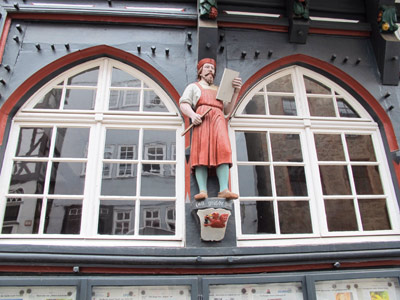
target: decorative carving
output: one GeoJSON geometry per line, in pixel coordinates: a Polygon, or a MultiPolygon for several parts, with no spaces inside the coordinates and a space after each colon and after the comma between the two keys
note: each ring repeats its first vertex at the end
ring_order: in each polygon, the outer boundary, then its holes
{"type": "Polygon", "coordinates": [[[396,31],[398,29],[396,12],[396,8],[393,6],[388,6],[382,5],[379,9],[378,17],[377,19],[380,32],[388,33],[392,33],[396,31]]]}
{"type": "Polygon", "coordinates": [[[197,215],[200,221],[200,233],[202,241],[220,241],[224,238],[226,230],[226,225],[230,215],[232,213],[228,210],[220,208],[214,209],[216,208],[209,208],[207,209],[202,209],[197,211],[197,215]]]}
{"type": "Polygon", "coordinates": [[[218,15],[217,4],[216,0],[200,0],[199,10],[200,16],[200,18],[207,19],[215,20],[216,19],[218,15]]]}
{"type": "Polygon", "coordinates": [[[218,228],[222,228],[226,227],[226,223],[229,217],[229,214],[225,213],[220,215],[218,212],[212,212],[214,213],[205,216],[204,219],[204,226],[207,227],[218,228]]]}
{"type": "Polygon", "coordinates": [[[309,14],[308,1],[306,0],[295,0],[293,4],[293,17],[298,18],[302,18],[308,20],[309,18],[309,14]]]}

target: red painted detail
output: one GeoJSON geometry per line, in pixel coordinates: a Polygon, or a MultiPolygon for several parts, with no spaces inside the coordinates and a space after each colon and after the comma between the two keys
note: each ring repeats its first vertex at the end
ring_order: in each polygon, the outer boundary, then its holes
{"type": "Polygon", "coordinates": [[[288,26],[277,25],[261,24],[242,23],[232,22],[218,22],[218,27],[223,28],[234,28],[249,29],[253,29],[266,31],[279,32],[288,32],[289,29],[288,26]]]}
{"type": "Polygon", "coordinates": [[[4,53],[5,46],[7,41],[7,36],[8,38],[9,31],[11,24],[12,19],[8,16],[7,17],[4,24],[3,30],[1,34],[0,43],[0,62],[2,62],[4,53]]]}
{"type": "Polygon", "coordinates": [[[313,27],[309,28],[309,33],[314,34],[336,35],[346,36],[361,37],[370,37],[371,33],[370,31],[366,31],[348,30],[331,29],[323,28],[311,28],[313,27]]]}
{"type": "Polygon", "coordinates": [[[89,22],[106,23],[133,24],[165,25],[180,26],[189,26],[193,27],[197,26],[197,21],[195,20],[169,19],[165,18],[136,17],[116,16],[94,15],[65,14],[22,13],[12,13],[9,15],[13,18],[11,19],[28,20],[59,21],[89,22]]]}
{"type": "MultiPolygon", "coordinates": [[[[140,274],[157,275],[207,275],[252,274],[261,273],[294,272],[318,270],[329,270],[334,269],[333,263],[323,263],[319,264],[315,264],[267,265],[260,265],[252,267],[233,267],[221,266],[221,268],[209,267],[211,268],[194,268],[190,267],[186,268],[177,268],[173,267],[167,268],[141,268],[131,267],[121,268],[93,267],[80,266],[79,274],[100,274],[104,275],[113,274],[127,274],[136,275],[140,274]]],[[[55,273],[68,274],[73,273],[73,265],[64,267],[56,266],[47,266],[3,265],[0,268],[0,273],[55,273]]],[[[375,267],[383,267],[400,266],[400,260],[386,260],[382,261],[367,261],[341,262],[340,270],[350,268],[354,270],[375,267]]]]}
{"type": "Polygon", "coordinates": [[[179,100],[179,94],[170,82],[155,68],[145,61],[134,55],[118,49],[105,45],[101,45],[74,52],[54,61],[41,69],[31,76],[14,91],[0,109],[0,145],[3,143],[4,131],[10,112],[20,99],[24,95],[44,78],[53,72],[59,69],[67,66],[76,61],[84,59],[97,58],[103,55],[115,58],[130,63],[139,68],[146,71],[152,78],[159,83],[177,104],[179,100]]]}

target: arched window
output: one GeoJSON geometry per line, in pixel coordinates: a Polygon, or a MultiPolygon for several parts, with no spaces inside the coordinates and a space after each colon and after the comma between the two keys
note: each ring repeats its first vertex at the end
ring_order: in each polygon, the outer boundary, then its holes
{"type": "Polygon", "coordinates": [[[231,138],[234,151],[233,186],[241,195],[236,204],[236,220],[239,244],[244,245],[249,241],[254,245],[268,245],[274,238],[274,245],[304,242],[298,238],[307,239],[307,243],[321,243],[342,240],[349,236],[365,236],[388,236],[399,233],[398,208],[388,165],[378,126],[364,109],[350,94],[333,82],[312,71],[299,66],[293,66],[277,72],[261,80],[247,93],[230,122],[231,138]]]}
{"type": "Polygon", "coordinates": [[[173,241],[177,244],[182,242],[184,210],[183,205],[184,184],[179,184],[184,178],[183,151],[184,146],[179,134],[183,127],[183,121],[176,106],[166,92],[153,80],[135,68],[108,58],[101,58],[78,66],[51,80],[29,99],[14,117],[2,170],[0,198],[1,239],[14,238],[77,238],[78,243],[89,239],[114,240],[118,238],[124,242],[146,240],[173,241]]]}

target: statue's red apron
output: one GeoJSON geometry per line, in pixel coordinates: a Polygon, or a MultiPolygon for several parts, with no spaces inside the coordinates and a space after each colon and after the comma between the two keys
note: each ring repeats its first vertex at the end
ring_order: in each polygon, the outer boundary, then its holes
{"type": "Polygon", "coordinates": [[[196,83],[201,91],[201,96],[197,103],[195,110],[200,115],[204,113],[208,108],[212,108],[210,112],[203,118],[202,124],[198,126],[194,126],[192,137],[191,150],[191,164],[192,168],[199,165],[211,167],[216,167],[222,164],[232,164],[231,153],[231,148],[226,124],[223,112],[223,103],[215,98],[217,91],[213,89],[203,89],[200,84],[196,83]]]}

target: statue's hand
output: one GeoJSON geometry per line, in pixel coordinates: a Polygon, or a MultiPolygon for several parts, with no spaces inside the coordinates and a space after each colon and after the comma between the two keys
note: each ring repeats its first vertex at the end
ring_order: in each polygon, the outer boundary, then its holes
{"type": "Polygon", "coordinates": [[[201,115],[196,113],[195,113],[191,116],[191,120],[194,125],[198,125],[202,123],[201,115]]]}
{"type": "Polygon", "coordinates": [[[235,89],[240,90],[242,86],[242,79],[238,77],[236,78],[232,81],[232,85],[235,89]]]}

